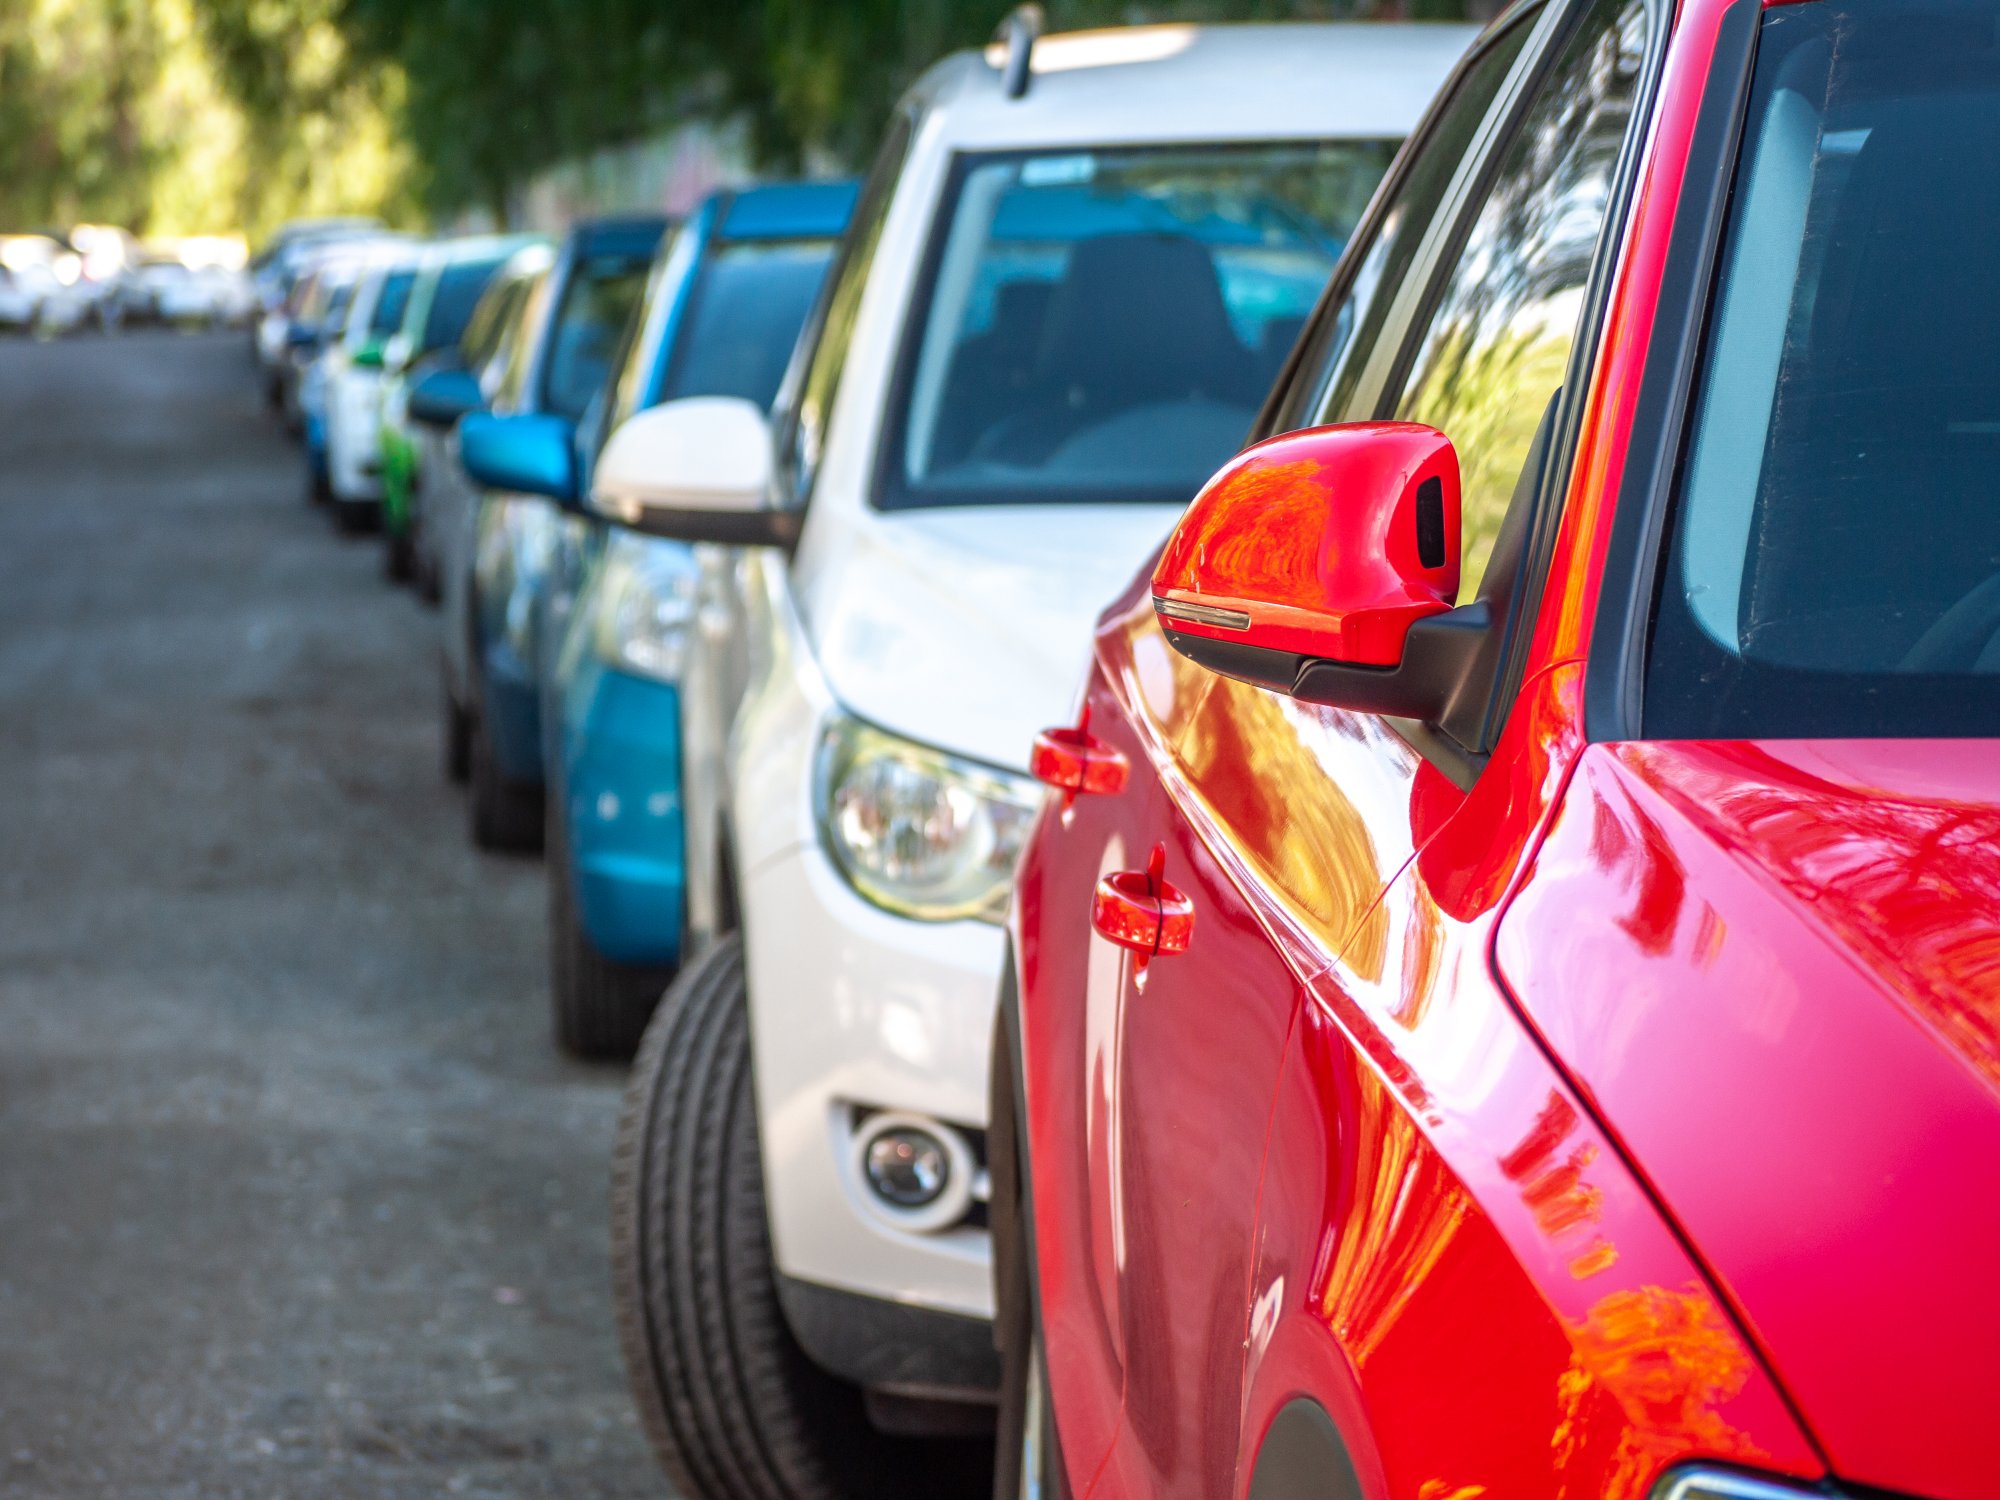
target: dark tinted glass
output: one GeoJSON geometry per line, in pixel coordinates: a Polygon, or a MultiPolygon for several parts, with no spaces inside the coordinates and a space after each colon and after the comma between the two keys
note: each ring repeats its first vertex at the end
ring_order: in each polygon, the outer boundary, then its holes
{"type": "Polygon", "coordinates": [[[2000,237],[2000,0],[1826,0],[1767,13],[1659,597],[1643,721],[1648,735],[1684,737],[2000,734],[2000,371],[2000,292],[1984,249],[2000,237]]]}
{"type": "Polygon", "coordinates": [[[456,344],[462,336],[480,298],[503,262],[497,259],[453,263],[442,270],[426,319],[423,337],[423,351],[429,352],[456,344]]]}
{"type": "Polygon", "coordinates": [[[1470,64],[1399,177],[1365,247],[1345,278],[1345,290],[1337,304],[1319,313],[1294,379],[1295,400],[1289,400],[1280,415],[1278,430],[1349,418],[1356,382],[1381,334],[1389,310],[1460,163],[1533,28],[1525,18],[1491,41],[1470,64]]]}
{"type": "Polygon", "coordinates": [[[741,397],[767,409],[774,399],[802,325],[818,293],[834,251],[833,241],[728,244],[715,251],[701,270],[676,335],[675,346],[660,393],[660,401],[692,396],[723,395],[741,397]]]}
{"type": "Polygon", "coordinates": [[[589,258],[577,267],[567,283],[549,335],[550,343],[544,367],[542,396],[546,409],[574,420],[580,418],[592,399],[604,388],[628,324],[640,303],[650,259],[619,255],[589,258]]]}
{"type": "Polygon", "coordinates": [[[380,290],[370,323],[370,333],[377,336],[387,336],[396,333],[401,327],[415,277],[414,271],[398,271],[387,274],[380,290]]]}
{"type": "Polygon", "coordinates": [[[1544,414],[1562,385],[1583,310],[1586,285],[1613,193],[1618,162],[1641,80],[1648,23],[1644,0],[1598,0],[1541,80],[1447,276],[1424,331],[1396,415],[1441,429],[1457,448],[1463,479],[1463,560],[1459,599],[1476,598],[1496,538],[1544,414]]]}

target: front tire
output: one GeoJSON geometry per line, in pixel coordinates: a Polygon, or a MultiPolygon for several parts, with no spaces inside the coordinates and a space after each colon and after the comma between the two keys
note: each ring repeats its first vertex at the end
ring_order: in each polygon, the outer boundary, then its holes
{"type": "Polygon", "coordinates": [[[634,1055],[650,1019],[676,972],[672,967],[625,965],[602,957],[584,930],[577,908],[573,869],[560,798],[549,797],[544,844],[549,856],[551,994],[556,1040],[564,1052],[588,1060],[628,1060],[634,1055]]]}
{"type": "Polygon", "coordinates": [[[862,1391],[817,1366],[800,1347],[782,1312],[770,1247],[753,1086],[746,985],[740,937],[730,933],[682,971],[648,1026],[628,1088],[613,1166],[614,1307],[629,1378],[646,1432],[677,1490],[688,1500],[837,1500],[860,1496],[924,1499],[971,1492],[966,1468],[975,1445],[940,1439],[891,1438],[869,1424],[862,1391]]]}
{"type": "Polygon", "coordinates": [[[513,782],[506,777],[494,755],[486,728],[475,712],[471,721],[469,768],[469,828],[473,843],[481,849],[499,852],[534,852],[541,847],[543,817],[541,789],[513,782]]]}

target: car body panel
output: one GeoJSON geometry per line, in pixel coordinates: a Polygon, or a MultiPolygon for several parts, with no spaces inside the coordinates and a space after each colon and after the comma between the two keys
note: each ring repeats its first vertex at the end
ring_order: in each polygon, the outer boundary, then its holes
{"type": "Polygon", "coordinates": [[[1993,982],[2000,942],[2000,826],[1991,745],[1957,742],[1615,744],[1592,747],[1522,898],[1501,929],[1498,958],[1511,990],[1713,1268],[1844,1477],[1948,1500],[1992,1495],[1988,1373],[2000,1321],[1989,1298],[1965,1295],[2000,1264],[2000,1201],[1983,1189],[2000,1157],[2000,1005],[1993,982]],[[1608,1006],[1599,975],[1616,975],[1616,1007],[1608,1006]]]}

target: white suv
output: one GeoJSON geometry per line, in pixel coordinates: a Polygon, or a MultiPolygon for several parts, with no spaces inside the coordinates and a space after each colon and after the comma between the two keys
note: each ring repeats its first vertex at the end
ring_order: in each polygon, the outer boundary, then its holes
{"type": "Polygon", "coordinates": [[[988,1053],[1013,860],[1042,791],[1025,773],[1035,732],[1066,720],[1096,611],[1124,585],[1208,475],[1239,446],[1375,185],[1473,32],[1470,28],[1331,25],[1164,26],[1035,38],[1018,23],[1001,44],[935,66],[903,101],[769,428],[754,406],[719,398],[670,403],[628,421],[600,457],[591,502],[610,519],[702,545],[683,691],[690,937],[706,949],[669,991],[643,1046],[629,1098],[615,1196],[621,1322],[635,1387],[654,1442],[684,1493],[707,1500],[870,1491],[947,1493],[968,1446],[921,1439],[990,1429],[994,1382],[984,1150],[988,1053]]]}

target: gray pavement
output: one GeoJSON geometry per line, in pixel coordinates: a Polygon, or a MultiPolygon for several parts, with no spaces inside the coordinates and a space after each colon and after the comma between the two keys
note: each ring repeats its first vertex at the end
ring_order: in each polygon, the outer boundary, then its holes
{"type": "Polygon", "coordinates": [[[548,1041],[540,865],[476,855],[438,768],[436,617],[382,581],[374,542],[343,542],[304,501],[297,454],[260,409],[243,336],[138,335],[44,345],[0,341],[0,1496],[617,1496],[662,1494],[622,1387],[608,1305],[604,1198],[619,1075],[560,1062],[548,1041]]]}

